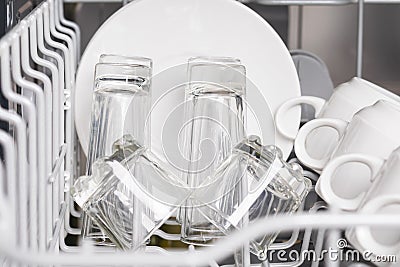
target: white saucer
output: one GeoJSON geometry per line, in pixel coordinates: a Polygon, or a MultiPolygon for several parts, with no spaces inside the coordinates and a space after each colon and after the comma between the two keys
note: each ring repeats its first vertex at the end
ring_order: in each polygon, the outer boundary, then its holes
{"type": "MultiPolygon", "coordinates": [[[[292,149],[293,143],[276,133],[272,113],[287,99],[300,96],[300,88],[296,70],[288,50],[278,35],[264,19],[245,6],[232,0],[136,0],[122,8],[106,21],[98,30],[88,45],[79,65],[76,82],[76,127],[83,150],[87,153],[93,85],[94,69],[100,54],[107,53],[148,57],[153,59],[153,72],[154,76],[152,90],[153,103],[172,86],[186,82],[185,64],[191,56],[228,56],[240,59],[246,67],[248,79],[247,94],[250,107],[255,111],[257,119],[248,118],[248,134],[262,135],[264,144],[274,144],[281,148],[286,159],[292,149]],[[262,134],[257,127],[258,121],[262,128],[262,134]],[[179,65],[172,70],[168,69],[179,65]]],[[[154,110],[152,114],[152,149],[160,151],[162,139],[159,133],[165,121],[164,117],[183,101],[183,91],[154,110]]],[[[285,119],[287,127],[297,131],[300,120],[300,109],[292,109],[285,119]]]]}

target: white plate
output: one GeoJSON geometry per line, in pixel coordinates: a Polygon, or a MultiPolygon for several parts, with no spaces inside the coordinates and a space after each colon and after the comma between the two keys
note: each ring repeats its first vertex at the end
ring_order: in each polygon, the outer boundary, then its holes
{"type": "MultiPolygon", "coordinates": [[[[87,153],[93,85],[94,67],[101,53],[145,56],[153,59],[154,73],[152,92],[153,103],[158,105],[152,113],[152,149],[162,153],[162,137],[166,135],[162,132],[166,118],[164,114],[169,114],[184,98],[183,91],[171,93],[161,101],[157,101],[161,95],[174,86],[186,81],[185,63],[190,56],[228,56],[239,58],[246,67],[248,80],[247,97],[249,105],[255,112],[255,117],[248,111],[248,134],[261,134],[265,143],[275,144],[281,148],[287,158],[292,148],[292,141],[288,140],[276,133],[272,114],[286,100],[300,95],[300,88],[297,73],[289,53],[279,36],[265,20],[244,5],[232,0],[136,0],[122,8],[106,21],[98,30],[88,45],[79,65],[76,82],[76,127],[82,147],[87,153]]],[[[300,109],[293,109],[286,119],[287,127],[297,130],[300,122],[300,109]]],[[[175,143],[176,135],[166,133],[171,139],[167,143],[175,143]]]]}

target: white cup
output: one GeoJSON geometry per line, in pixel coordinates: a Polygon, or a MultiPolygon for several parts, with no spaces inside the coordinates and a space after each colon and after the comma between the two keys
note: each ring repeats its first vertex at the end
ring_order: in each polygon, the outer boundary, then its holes
{"type": "MultiPolygon", "coordinates": [[[[284,128],[285,115],[291,109],[305,104],[313,107],[315,111],[315,118],[330,118],[339,119],[349,122],[354,114],[363,108],[369,106],[382,99],[393,102],[400,103],[400,97],[368,81],[358,78],[353,78],[348,82],[342,84],[335,88],[334,92],[328,101],[321,98],[310,96],[303,96],[291,99],[282,104],[277,111],[275,115],[275,119],[277,130],[285,137],[292,140],[296,139],[297,131],[291,132],[284,128]]],[[[307,142],[307,147],[309,152],[313,157],[318,158],[324,157],[331,152],[336,142],[335,133],[328,129],[324,128],[311,133],[307,142]]]]}
{"type": "MultiPolygon", "coordinates": [[[[345,235],[348,241],[358,250],[363,253],[370,253],[367,256],[373,259],[379,256],[398,256],[400,253],[400,234],[398,229],[391,229],[373,228],[366,226],[359,226],[350,229],[345,232],[345,235]]],[[[400,214],[400,196],[398,193],[394,195],[383,195],[369,200],[360,208],[360,212],[371,214],[400,214]]],[[[382,264],[378,266],[386,266],[382,264]]]]}
{"type": "Polygon", "coordinates": [[[384,160],[378,157],[356,153],[350,153],[352,154],[341,155],[331,160],[326,166],[322,172],[317,183],[316,188],[318,195],[330,205],[343,210],[356,210],[360,205],[365,196],[367,190],[371,187],[374,180],[378,173],[380,168],[383,164],[384,160]],[[347,163],[358,163],[366,165],[368,167],[370,175],[364,178],[363,182],[369,186],[363,190],[359,190],[360,181],[357,179],[353,179],[349,178],[346,184],[335,186],[334,185],[333,181],[338,168],[347,163]],[[345,198],[343,196],[349,188],[355,191],[353,198],[345,198]]]}
{"type": "MultiPolygon", "coordinates": [[[[353,118],[349,123],[345,121],[337,119],[316,119],[306,124],[301,128],[295,141],[295,151],[298,158],[302,163],[320,173],[327,163],[339,156],[351,153],[359,153],[376,156],[387,159],[393,150],[400,146],[400,126],[398,123],[400,120],[400,105],[395,104],[382,100],[380,100],[373,105],[365,108],[355,114],[353,118]],[[308,136],[312,131],[322,127],[330,127],[336,130],[340,138],[335,144],[335,149],[327,157],[320,159],[314,159],[309,155],[305,145],[308,136]]],[[[326,198],[322,186],[329,187],[342,199],[353,199],[370,187],[369,170],[359,164],[353,162],[350,164],[343,164],[332,173],[329,185],[325,185],[325,181],[320,177],[316,187],[317,193],[326,198]],[[358,186],[351,186],[352,183],[358,186]]],[[[353,210],[358,207],[352,202],[342,203],[341,208],[347,210],[353,210]]],[[[337,199],[334,198],[331,203],[336,203],[337,199]]],[[[327,170],[323,176],[327,176],[327,170]]]]}
{"type": "MultiPolygon", "coordinates": [[[[399,190],[400,184],[400,147],[393,151],[386,162],[381,158],[369,155],[361,154],[349,154],[340,156],[331,161],[324,170],[319,181],[324,183],[320,188],[324,196],[330,204],[338,206],[340,209],[343,202],[351,202],[358,207],[356,212],[374,214],[400,214],[400,194],[399,190]],[[326,193],[331,190],[328,186],[331,178],[338,166],[350,162],[356,162],[367,165],[371,172],[369,178],[372,182],[367,192],[362,193],[353,199],[339,199],[335,192],[326,193]],[[334,198],[330,197],[334,194],[334,198]]],[[[346,237],[351,244],[362,253],[366,252],[370,252],[371,256],[386,255],[398,255],[400,252],[400,232],[396,229],[384,229],[372,228],[364,226],[359,226],[346,230],[346,237]]],[[[346,186],[351,187],[357,187],[350,179],[346,186]]]]}

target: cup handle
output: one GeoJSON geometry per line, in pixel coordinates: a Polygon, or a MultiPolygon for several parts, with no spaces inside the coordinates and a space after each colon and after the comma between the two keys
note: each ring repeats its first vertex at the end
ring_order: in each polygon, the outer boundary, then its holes
{"type": "Polygon", "coordinates": [[[284,115],[291,109],[296,106],[298,106],[302,104],[307,104],[311,106],[315,109],[315,117],[317,117],[321,111],[323,107],[326,102],[327,101],[323,99],[318,97],[310,96],[302,96],[300,97],[294,98],[287,101],[282,104],[278,109],[275,115],[275,119],[276,125],[278,132],[286,138],[293,140],[296,138],[296,134],[292,134],[288,131],[283,128],[284,115]]]}
{"type": "Polygon", "coordinates": [[[337,195],[332,187],[332,179],[337,169],[342,165],[353,162],[365,164],[370,169],[371,175],[370,181],[374,180],[384,162],[384,160],[380,158],[372,156],[361,154],[347,154],[335,158],[328,163],[324,169],[317,183],[316,187],[319,195],[329,204],[337,207],[344,210],[356,210],[360,204],[362,200],[365,195],[365,191],[356,197],[352,199],[345,199],[337,195]]]}
{"type": "MultiPolygon", "coordinates": [[[[396,243],[398,244],[384,245],[376,242],[371,232],[370,227],[364,226],[360,226],[355,228],[356,237],[363,246],[363,247],[378,255],[397,254],[400,250],[400,242],[396,243]]],[[[384,195],[375,198],[369,201],[361,208],[360,212],[365,213],[372,214],[377,212],[383,207],[387,205],[394,204],[400,204],[400,195],[384,195]]]]}
{"type": "Polygon", "coordinates": [[[339,135],[339,139],[342,137],[348,124],[348,122],[338,119],[324,118],[322,119],[315,119],[305,124],[299,131],[295,140],[295,152],[298,159],[305,165],[317,171],[321,171],[326,164],[328,160],[328,158],[319,159],[315,159],[311,157],[307,151],[306,146],[306,141],[309,134],[314,130],[318,128],[327,127],[333,128],[337,131],[339,135]]]}

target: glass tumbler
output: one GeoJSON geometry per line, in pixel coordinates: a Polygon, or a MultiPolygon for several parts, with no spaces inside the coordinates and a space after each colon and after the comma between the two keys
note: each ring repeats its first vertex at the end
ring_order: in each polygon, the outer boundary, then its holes
{"type": "Polygon", "coordinates": [[[152,69],[153,65],[153,61],[149,58],[138,56],[129,56],[113,54],[101,54],[99,58],[99,63],[112,63],[121,64],[138,65],[142,65],[152,69]]]}
{"type": "Polygon", "coordinates": [[[145,127],[150,108],[150,96],[151,68],[144,65],[136,65],[121,63],[98,63],[95,68],[95,84],[93,100],[87,167],[87,173],[90,174],[91,170],[91,165],[98,157],[110,155],[111,149],[113,142],[122,137],[125,133],[132,134],[138,142],[145,144],[147,140],[145,127]]]}
{"type": "Polygon", "coordinates": [[[214,56],[196,56],[188,59],[188,62],[189,70],[191,65],[201,63],[221,64],[241,64],[241,63],[240,59],[235,58],[231,57],[226,57],[218,56],[220,57],[214,56]]]}
{"type": "MultiPolygon", "coordinates": [[[[234,57],[220,57],[200,56],[195,56],[197,57],[192,57],[188,59],[188,65],[187,63],[188,69],[188,80],[190,80],[190,71],[189,71],[192,65],[201,63],[206,64],[206,63],[217,64],[239,64],[241,63],[240,59],[232,58],[234,57]]],[[[182,224],[182,218],[183,212],[181,207],[178,212],[176,219],[178,223],[182,224]]],[[[183,135],[184,138],[180,140],[181,144],[182,147],[186,147],[186,150],[188,150],[189,144],[185,144],[185,139],[186,135],[183,135]]],[[[190,121],[191,117],[190,119],[191,114],[188,114],[188,112],[184,112],[186,113],[186,117],[185,119],[190,121]]],[[[183,179],[187,181],[187,173],[183,171],[183,179]]],[[[189,156],[187,155],[191,152],[185,154],[185,156],[189,156]]],[[[190,134],[190,130],[188,133],[186,130],[187,134],[190,134]]]]}
{"type": "MultiPolygon", "coordinates": [[[[232,151],[234,145],[245,137],[245,92],[246,82],[245,67],[235,62],[216,62],[188,61],[188,76],[189,80],[185,95],[184,127],[182,131],[184,137],[182,149],[186,162],[181,166],[185,166],[183,179],[194,191],[216,170],[219,165],[232,151]]],[[[181,233],[183,242],[198,245],[207,245],[215,239],[224,235],[221,231],[194,208],[190,197],[181,210],[182,229],[181,233]]],[[[195,191],[192,196],[195,197],[195,191]]]]}
{"type": "MultiPolygon", "coordinates": [[[[148,130],[146,120],[148,116],[151,104],[150,93],[151,69],[144,65],[134,65],[115,63],[98,63],[95,68],[95,85],[93,99],[89,146],[86,173],[89,176],[92,172],[92,165],[98,158],[112,155],[112,144],[126,134],[134,135],[136,141],[142,144],[146,144],[148,137],[148,130]]],[[[96,245],[113,245],[108,239],[88,217],[84,215],[83,224],[83,238],[89,238],[93,240],[96,245]]]]}
{"type": "MultiPolygon", "coordinates": [[[[311,181],[303,176],[302,169],[297,163],[288,164],[284,161],[280,149],[275,146],[262,146],[260,138],[256,136],[250,136],[237,145],[230,156],[222,163],[213,176],[209,177],[196,193],[195,205],[198,211],[224,233],[228,234],[234,230],[242,228],[244,222],[248,223],[266,217],[271,217],[281,214],[290,214],[297,210],[311,188],[311,181]]],[[[267,250],[279,233],[265,235],[259,239],[250,242],[250,251],[258,256],[260,260],[265,260],[267,250]]]]}
{"type": "Polygon", "coordinates": [[[158,158],[134,139],[131,135],[127,135],[114,143],[112,156],[99,158],[93,165],[92,175],[79,177],[71,191],[75,201],[113,242],[119,248],[126,250],[136,250],[143,247],[149,238],[179,207],[190,196],[190,189],[179,179],[174,177],[158,158]]]}

